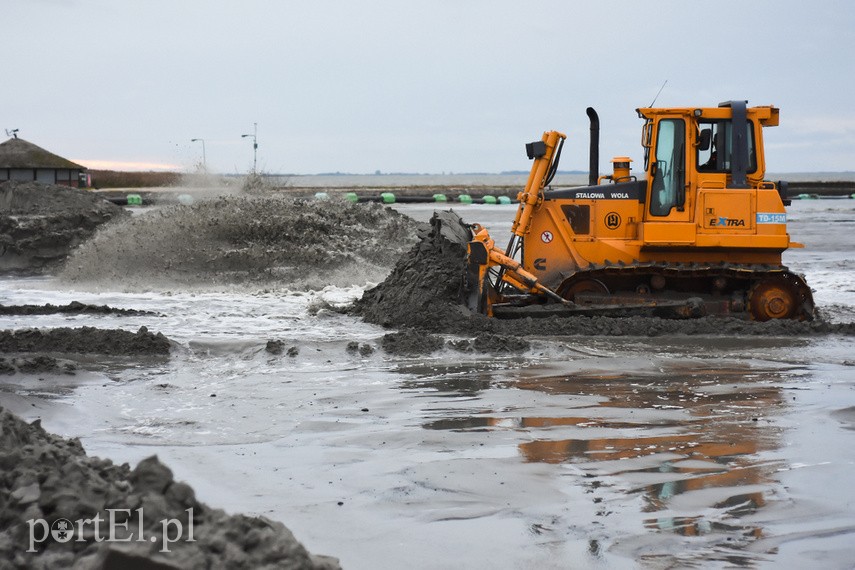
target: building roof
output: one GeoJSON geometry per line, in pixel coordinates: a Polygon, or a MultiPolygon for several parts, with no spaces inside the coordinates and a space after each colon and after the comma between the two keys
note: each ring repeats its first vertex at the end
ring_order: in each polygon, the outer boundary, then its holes
{"type": "Polygon", "coordinates": [[[26,168],[69,169],[86,170],[86,168],[80,165],[54,154],[34,144],[19,138],[12,138],[0,144],[0,168],[26,168]]]}

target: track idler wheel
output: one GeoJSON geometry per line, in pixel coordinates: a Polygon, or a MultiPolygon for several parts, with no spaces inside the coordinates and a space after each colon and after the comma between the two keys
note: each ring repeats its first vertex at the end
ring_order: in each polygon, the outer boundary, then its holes
{"type": "Polygon", "coordinates": [[[798,318],[801,311],[802,301],[798,285],[782,275],[762,279],[753,285],[749,295],[749,312],[753,320],[760,321],[767,321],[773,319],[789,319],[798,318]]]}

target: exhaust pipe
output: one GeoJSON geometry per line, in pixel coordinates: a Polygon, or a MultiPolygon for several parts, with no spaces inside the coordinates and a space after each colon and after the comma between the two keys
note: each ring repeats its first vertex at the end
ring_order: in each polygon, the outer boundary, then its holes
{"type": "Polygon", "coordinates": [[[589,161],[589,186],[597,185],[599,174],[599,120],[597,112],[591,107],[587,107],[586,112],[590,120],[590,138],[589,161]]]}

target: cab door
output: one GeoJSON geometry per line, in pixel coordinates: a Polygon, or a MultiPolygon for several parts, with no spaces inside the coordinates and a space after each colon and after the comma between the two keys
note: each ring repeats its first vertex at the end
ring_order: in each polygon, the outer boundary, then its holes
{"type": "Polygon", "coordinates": [[[687,119],[681,116],[659,117],[652,125],[655,130],[648,167],[648,179],[650,183],[644,227],[644,242],[653,245],[676,245],[694,242],[695,236],[695,226],[693,222],[694,198],[687,190],[688,185],[687,170],[687,119]]]}

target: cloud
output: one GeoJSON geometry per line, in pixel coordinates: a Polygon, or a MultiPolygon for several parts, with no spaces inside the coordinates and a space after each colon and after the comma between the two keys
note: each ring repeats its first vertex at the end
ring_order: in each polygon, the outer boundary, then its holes
{"type": "Polygon", "coordinates": [[[259,124],[258,160],[285,171],[496,171],[519,168],[519,145],[552,128],[568,133],[565,167],[587,169],[587,105],[601,113],[601,157],[627,154],[640,161],[639,122],[632,110],[649,104],[667,78],[656,106],[705,106],[736,97],[781,106],[781,125],[766,138],[771,145],[805,144],[785,157],[789,166],[808,169],[828,160],[830,146],[840,150],[855,148],[855,122],[848,97],[855,87],[848,54],[855,52],[855,35],[848,29],[855,16],[855,3],[810,4],[794,0],[779,0],[772,11],[763,3],[723,0],[714,12],[678,1],[579,3],[546,0],[546,17],[530,19],[527,6],[512,0],[481,0],[402,3],[391,0],[292,2],[205,0],[114,2],[107,0],[6,0],[3,13],[7,21],[38,22],[37,26],[13,26],[6,31],[5,76],[19,79],[0,92],[1,126],[19,127],[41,145],[75,156],[112,157],[169,168],[198,162],[202,149],[190,139],[205,137],[208,167],[218,171],[246,170],[252,162],[251,144],[240,136],[259,124]],[[638,51],[638,14],[655,10],[644,38],[645,53],[655,55],[652,69],[638,51]],[[757,35],[757,20],[777,33],[757,35]]]}
{"type": "Polygon", "coordinates": [[[787,120],[786,126],[790,129],[802,133],[814,135],[843,136],[851,136],[855,131],[855,116],[806,116],[802,115],[787,120]]]}

